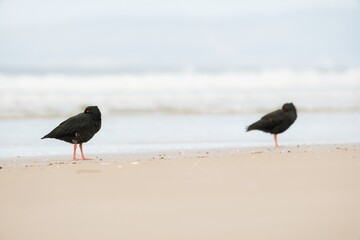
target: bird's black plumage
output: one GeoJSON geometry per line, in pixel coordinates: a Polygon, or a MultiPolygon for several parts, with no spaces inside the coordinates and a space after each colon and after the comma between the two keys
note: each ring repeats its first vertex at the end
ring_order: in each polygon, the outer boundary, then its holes
{"type": "Polygon", "coordinates": [[[97,106],[88,106],[84,111],[84,112],[69,118],[63,122],[57,127],[48,134],[41,138],[53,138],[65,141],[71,143],[75,144],[79,144],[84,143],[88,141],[100,130],[101,126],[101,115],[100,111],[97,106]]]}
{"type": "Polygon", "coordinates": [[[51,138],[62,140],[74,144],[73,160],[76,160],[76,153],[77,143],[80,146],[81,154],[83,160],[87,160],[83,152],[82,144],[88,141],[100,130],[101,126],[101,113],[97,106],[88,106],[84,111],[84,112],[69,118],[63,122],[57,127],[48,134],[40,139],[51,138]]]}
{"type": "Polygon", "coordinates": [[[258,130],[273,134],[275,135],[275,139],[276,145],[277,147],[277,143],[276,134],[284,133],[283,132],[285,131],[294,123],[297,118],[297,112],[295,107],[293,103],[285,103],[282,107],[282,109],[277,110],[273,112],[269,113],[264,116],[258,121],[254,123],[247,127],[246,131],[257,130],[258,130]]]}

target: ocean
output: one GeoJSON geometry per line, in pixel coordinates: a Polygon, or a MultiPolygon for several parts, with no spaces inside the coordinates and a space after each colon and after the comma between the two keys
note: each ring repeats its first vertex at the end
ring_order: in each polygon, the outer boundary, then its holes
{"type": "Polygon", "coordinates": [[[246,127],[268,112],[278,109],[286,102],[293,102],[298,110],[298,119],[290,129],[278,137],[280,145],[343,143],[360,143],[360,69],[353,69],[334,71],[306,70],[286,70],[277,70],[220,72],[178,72],[94,74],[90,75],[78,74],[0,74],[0,159],[25,156],[68,155],[72,154],[72,146],[62,141],[39,139],[67,118],[80,112],[88,105],[98,105],[103,115],[103,125],[100,131],[84,148],[87,155],[106,153],[131,153],[163,150],[207,148],[236,148],[257,146],[272,147],[274,143],[271,135],[260,132],[245,132],[246,127]]]}

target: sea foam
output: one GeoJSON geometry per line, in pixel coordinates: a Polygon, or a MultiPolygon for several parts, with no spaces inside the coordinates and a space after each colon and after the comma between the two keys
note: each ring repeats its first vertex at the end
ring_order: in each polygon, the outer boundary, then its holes
{"type": "Polygon", "coordinates": [[[1,108],[0,117],[7,118],[66,116],[70,114],[81,110],[88,105],[98,105],[105,115],[109,115],[133,113],[164,113],[187,114],[223,114],[264,112],[278,108],[285,102],[294,102],[300,111],[360,111],[360,69],[351,69],[344,71],[298,71],[286,70],[273,70],[211,73],[183,72],[156,73],[87,75],[69,74],[0,74],[0,104],[1,108]]]}

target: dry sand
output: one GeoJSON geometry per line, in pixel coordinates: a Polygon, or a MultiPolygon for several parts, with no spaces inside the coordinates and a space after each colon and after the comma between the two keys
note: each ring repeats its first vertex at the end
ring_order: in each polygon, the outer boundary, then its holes
{"type": "Polygon", "coordinates": [[[102,155],[91,161],[70,161],[71,156],[50,157],[44,162],[44,158],[28,159],[24,162],[8,161],[2,164],[0,171],[0,240],[25,239],[47,240],[62,239],[147,239],[166,240],[189,239],[200,240],[223,239],[230,240],[234,239],[339,240],[360,240],[360,145],[329,145],[327,146],[301,146],[276,149],[270,148],[205,150],[127,155],[102,155]]]}

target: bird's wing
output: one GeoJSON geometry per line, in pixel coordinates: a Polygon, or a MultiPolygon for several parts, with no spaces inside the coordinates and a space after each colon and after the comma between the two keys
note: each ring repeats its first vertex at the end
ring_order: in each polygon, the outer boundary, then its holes
{"type": "Polygon", "coordinates": [[[48,134],[49,137],[54,137],[59,138],[69,136],[75,136],[76,132],[83,131],[81,130],[86,129],[86,117],[84,113],[81,113],[68,119],[64,121],[57,127],[48,134]]]}
{"type": "Polygon", "coordinates": [[[283,112],[282,110],[278,110],[267,114],[261,118],[261,122],[265,123],[266,127],[270,129],[275,127],[283,122],[283,112]]]}

